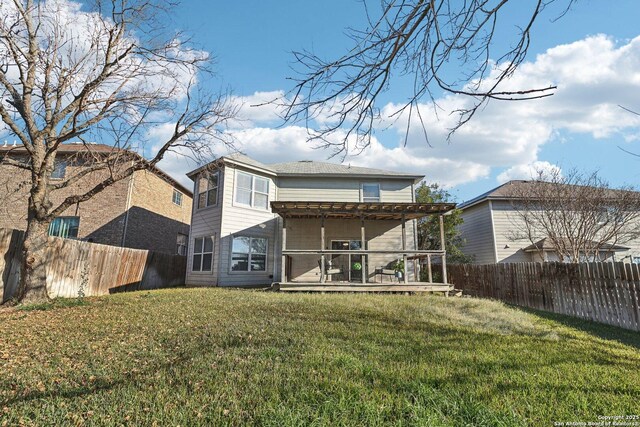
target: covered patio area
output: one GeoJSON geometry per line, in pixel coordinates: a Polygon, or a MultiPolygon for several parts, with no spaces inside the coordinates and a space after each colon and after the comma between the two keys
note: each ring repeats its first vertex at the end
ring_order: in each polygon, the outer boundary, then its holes
{"type": "Polygon", "coordinates": [[[444,243],[443,215],[455,208],[455,204],[447,203],[424,204],[416,203],[373,202],[369,203],[353,202],[279,201],[271,203],[272,211],[282,217],[281,256],[282,279],[274,284],[274,288],[283,291],[324,291],[369,292],[446,292],[453,291],[453,286],[447,282],[446,267],[446,249],[444,243]],[[418,250],[415,226],[415,220],[430,215],[440,216],[440,231],[442,246],[437,250],[418,250]],[[439,261],[438,267],[441,272],[441,281],[433,282],[432,265],[433,260],[439,261]],[[428,269],[422,275],[421,268],[428,269]],[[419,280],[423,275],[426,281],[419,280]]]}

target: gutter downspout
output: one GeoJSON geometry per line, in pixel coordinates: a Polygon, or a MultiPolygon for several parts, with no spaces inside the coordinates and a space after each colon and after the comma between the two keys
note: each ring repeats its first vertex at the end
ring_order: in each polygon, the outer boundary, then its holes
{"type": "MultiPolygon", "coordinates": [[[[276,223],[274,229],[275,234],[274,238],[273,253],[273,274],[272,283],[276,281],[277,277],[278,266],[282,262],[278,262],[282,257],[282,246],[279,241],[279,236],[281,232],[282,227],[281,226],[280,216],[272,213],[272,214],[276,220],[276,223]],[[277,248],[280,247],[280,256],[278,256],[277,248]]],[[[279,180],[275,176],[273,180],[274,184],[274,201],[278,201],[279,180]]],[[[280,271],[280,279],[277,281],[282,281],[282,277],[284,277],[284,273],[280,271]]]]}
{"type": "Polygon", "coordinates": [[[133,188],[133,184],[135,172],[130,176],[128,186],[127,197],[125,209],[125,220],[123,230],[123,234],[121,243],[121,247],[125,247],[129,215],[133,188]]]}
{"type": "Polygon", "coordinates": [[[495,259],[494,263],[498,263],[498,252],[496,236],[495,225],[493,211],[492,200],[488,200],[489,204],[490,216],[492,233],[493,245],[494,255],[495,259]]]}

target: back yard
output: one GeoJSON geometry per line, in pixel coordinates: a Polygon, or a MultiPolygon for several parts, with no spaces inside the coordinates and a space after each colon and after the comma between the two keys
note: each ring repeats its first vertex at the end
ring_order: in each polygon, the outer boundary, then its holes
{"type": "Polygon", "coordinates": [[[214,289],[181,289],[121,294],[86,300],[80,305],[57,302],[47,310],[0,309],[0,425],[47,424],[216,425],[222,424],[297,425],[553,425],[553,421],[598,421],[598,416],[637,414],[640,391],[640,334],[563,317],[527,312],[489,301],[431,296],[285,294],[214,289]]]}

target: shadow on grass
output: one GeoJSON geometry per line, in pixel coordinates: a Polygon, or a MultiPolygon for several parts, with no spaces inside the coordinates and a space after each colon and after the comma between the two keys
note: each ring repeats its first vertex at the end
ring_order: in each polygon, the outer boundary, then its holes
{"type": "Polygon", "coordinates": [[[605,340],[613,341],[640,349],[640,333],[615,326],[600,323],[575,317],[537,310],[525,307],[510,305],[512,307],[545,319],[554,321],[568,327],[580,330],[589,334],[605,340]]]}
{"type": "Polygon", "coordinates": [[[54,309],[71,307],[80,306],[85,306],[91,303],[84,298],[57,298],[48,302],[42,303],[26,304],[17,306],[17,310],[22,311],[46,311],[54,309]]]}

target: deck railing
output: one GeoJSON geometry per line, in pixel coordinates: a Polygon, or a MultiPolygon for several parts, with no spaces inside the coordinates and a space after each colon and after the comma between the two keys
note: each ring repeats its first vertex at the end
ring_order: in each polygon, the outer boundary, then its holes
{"type": "MultiPolygon", "coordinates": [[[[333,255],[360,255],[364,256],[373,255],[399,255],[398,259],[402,258],[404,267],[403,276],[404,284],[408,283],[408,276],[407,271],[408,265],[408,261],[414,261],[414,275],[419,282],[422,261],[426,259],[426,265],[428,273],[428,283],[433,283],[432,263],[433,259],[441,258],[443,277],[443,283],[447,284],[446,267],[446,250],[440,250],[357,250],[312,249],[286,249],[282,251],[282,256],[309,255],[319,255],[321,260],[320,263],[320,282],[324,283],[326,276],[326,270],[325,257],[333,255]]],[[[362,283],[365,284],[367,279],[366,274],[362,274],[362,283]]],[[[282,283],[287,283],[288,279],[284,273],[282,283]]]]}

